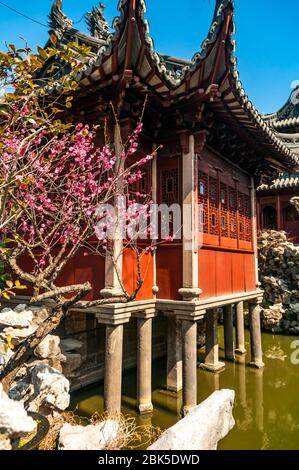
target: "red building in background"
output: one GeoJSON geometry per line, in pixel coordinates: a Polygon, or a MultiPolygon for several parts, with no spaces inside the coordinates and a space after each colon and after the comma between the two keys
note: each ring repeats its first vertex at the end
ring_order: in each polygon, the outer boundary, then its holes
{"type": "MultiPolygon", "coordinates": [[[[293,238],[296,243],[299,243],[299,214],[290,202],[292,198],[299,195],[299,167],[296,167],[294,172],[290,173],[284,174],[274,181],[271,185],[263,184],[258,189],[258,196],[257,200],[258,208],[258,227],[261,229],[267,229],[284,230],[293,238]]],[[[264,116],[265,121],[272,129],[280,140],[295,153],[299,154],[299,86],[291,94],[287,102],[278,112],[264,116]]]]}

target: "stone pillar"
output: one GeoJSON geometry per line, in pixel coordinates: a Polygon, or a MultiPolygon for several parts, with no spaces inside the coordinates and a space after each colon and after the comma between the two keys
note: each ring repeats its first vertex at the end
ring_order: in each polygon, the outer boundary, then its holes
{"type": "Polygon", "coordinates": [[[235,359],[234,346],[234,335],[233,314],[232,305],[229,305],[224,307],[224,325],[225,347],[225,358],[230,361],[234,361],[235,359]]]}
{"type": "Polygon", "coordinates": [[[123,343],[123,338],[124,325],[106,325],[106,340],[105,369],[104,392],[104,407],[105,411],[113,413],[115,412],[120,413],[121,411],[122,378],[123,343]]]}
{"type": "Polygon", "coordinates": [[[218,334],[217,330],[218,328],[218,309],[215,309],[207,311],[206,316],[206,343],[205,350],[206,348],[205,362],[201,364],[201,368],[213,372],[219,372],[225,368],[225,364],[219,361],[219,357],[218,334]]]}
{"type": "Polygon", "coordinates": [[[152,318],[137,318],[137,403],[138,409],[141,414],[150,413],[153,411],[152,398],[152,318]]]}
{"type": "Polygon", "coordinates": [[[182,320],[182,333],[183,355],[183,415],[186,415],[190,410],[197,405],[197,325],[196,321],[182,320]]]}
{"type": "Polygon", "coordinates": [[[251,352],[251,359],[250,366],[257,368],[264,368],[262,348],[261,332],[260,311],[260,304],[258,299],[255,303],[249,303],[250,327],[251,352]]]}
{"type": "MultiPolygon", "coordinates": [[[[122,178],[118,178],[116,190],[120,197],[120,198],[116,197],[114,202],[115,206],[115,229],[113,234],[110,235],[113,237],[113,245],[112,249],[113,261],[110,256],[105,256],[105,288],[100,291],[101,295],[105,298],[113,298],[122,297],[124,293],[122,286],[123,251],[123,234],[124,230],[123,225],[123,217],[119,215],[119,211],[121,202],[121,196],[123,192],[123,183],[122,178]]],[[[116,161],[115,167],[118,173],[121,174],[124,168],[124,162],[121,156],[122,150],[122,143],[121,132],[119,124],[116,124],[114,131],[114,138],[116,161]]]]}
{"type": "Polygon", "coordinates": [[[168,316],[168,326],[167,349],[167,389],[171,391],[177,392],[181,391],[183,386],[182,383],[182,329],[181,322],[177,320],[175,316],[168,316]]]}
{"type": "Polygon", "coordinates": [[[243,302],[238,302],[236,305],[236,348],[235,352],[238,354],[242,355],[246,353],[245,342],[245,338],[244,317],[244,306],[243,302]]]}
{"type": "Polygon", "coordinates": [[[198,156],[195,152],[195,139],[193,135],[189,135],[186,131],[180,134],[181,145],[183,154],[182,157],[183,162],[182,169],[182,202],[183,224],[182,245],[183,267],[183,285],[179,292],[183,299],[187,301],[197,300],[201,292],[198,285],[198,260],[199,238],[198,213],[198,156]]]}

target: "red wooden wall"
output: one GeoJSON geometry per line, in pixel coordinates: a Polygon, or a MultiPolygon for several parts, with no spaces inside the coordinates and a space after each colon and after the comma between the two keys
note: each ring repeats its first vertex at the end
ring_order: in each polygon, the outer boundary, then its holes
{"type": "Polygon", "coordinates": [[[206,248],[202,248],[199,252],[199,286],[203,292],[201,299],[245,292],[251,292],[256,290],[255,271],[255,257],[253,253],[215,250],[206,248]]]}

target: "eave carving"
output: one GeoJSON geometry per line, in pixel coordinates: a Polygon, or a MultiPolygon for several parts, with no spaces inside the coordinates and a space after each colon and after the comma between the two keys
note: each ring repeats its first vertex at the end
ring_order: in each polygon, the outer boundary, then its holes
{"type": "Polygon", "coordinates": [[[109,26],[104,16],[104,12],[105,6],[104,4],[100,2],[99,7],[93,7],[92,10],[85,15],[85,19],[89,30],[92,36],[98,39],[106,40],[109,35],[109,26]]]}
{"type": "Polygon", "coordinates": [[[72,27],[73,23],[63,12],[62,0],[54,0],[49,17],[49,27],[53,30],[57,30],[65,28],[67,29],[71,27],[72,27]]]}

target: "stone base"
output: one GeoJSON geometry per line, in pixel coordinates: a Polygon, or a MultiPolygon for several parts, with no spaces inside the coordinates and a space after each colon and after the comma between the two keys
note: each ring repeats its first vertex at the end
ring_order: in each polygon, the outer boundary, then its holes
{"type": "Polygon", "coordinates": [[[238,355],[245,355],[247,352],[248,351],[244,348],[237,348],[236,350],[235,348],[235,353],[238,355]]]}
{"type": "Polygon", "coordinates": [[[100,292],[101,296],[105,299],[118,298],[123,298],[124,296],[124,292],[119,288],[113,288],[108,287],[103,289],[100,292]]]}
{"type": "Polygon", "coordinates": [[[256,369],[261,369],[265,367],[265,364],[262,362],[251,362],[250,361],[249,366],[256,369]]]}
{"type": "Polygon", "coordinates": [[[211,372],[216,373],[220,372],[224,370],[226,366],[225,363],[219,362],[216,364],[202,363],[198,366],[203,370],[211,372]]]}
{"type": "Polygon", "coordinates": [[[185,301],[197,301],[202,293],[202,290],[198,288],[182,288],[178,291],[181,296],[182,296],[184,302],[185,301]]]}
{"type": "Polygon", "coordinates": [[[182,391],[183,387],[182,386],[174,387],[176,386],[167,385],[165,389],[170,392],[174,393],[178,393],[182,391]]]}
{"type": "Polygon", "coordinates": [[[153,407],[152,403],[148,403],[150,404],[139,404],[137,407],[140,414],[148,414],[153,412],[153,407]]]}

